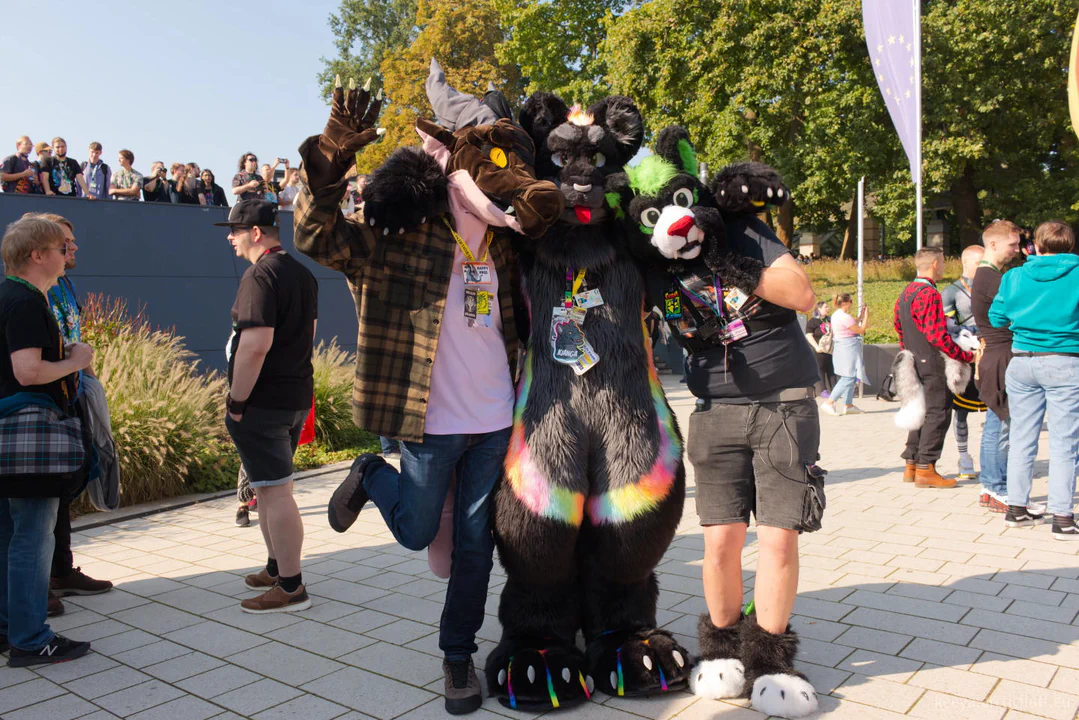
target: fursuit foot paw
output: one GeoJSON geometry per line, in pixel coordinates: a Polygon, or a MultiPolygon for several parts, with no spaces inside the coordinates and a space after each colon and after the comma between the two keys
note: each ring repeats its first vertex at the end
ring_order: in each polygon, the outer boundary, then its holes
{"type": "Polygon", "coordinates": [[[794,673],[780,673],[758,677],[753,685],[751,703],[753,708],[767,715],[791,719],[804,717],[816,712],[818,708],[818,699],[816,691],[804,676],[794,673]]]}
{"type": "Polygon", "coordinates": [[[595,678],[596,686],[606,694],[621,697],[645,696],[683,689],[687,684],[689,668],[687,664],[688,652],[666,631],[654,630],[612,632],[599,636],[589,644],[588,649],[590,676],[595,678]]]}
{"type": "Polygon", "coordinates": [[[743,696],[745,683],[743,662],[735,658],[724,658],[700,661],[693,670],[689,679],[689,685],[692,692],[697,696],[713,700],[737,698],[743,696]]]}
{"type": "Polygon", "coordinates": [[[584,657],[577,648],[557,646],[540,649],[501,645],[493,651],[486,664],[488,691],[504,706],[511,709],[534,712],[572,707],[590,699],[594,685],[584,674],[584,657]]]}

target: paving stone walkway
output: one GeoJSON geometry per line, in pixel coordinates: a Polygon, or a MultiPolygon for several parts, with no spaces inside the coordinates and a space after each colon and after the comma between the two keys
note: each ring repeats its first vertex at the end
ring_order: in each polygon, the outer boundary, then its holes
{"type": "MultiPolygon", "coordinates": [[[[304,576],[315,605],[301,614],[257,616],[240,613],[238,600],[249,595],[241,578],[266,560],[259,529],[234,527],[232,499],[219,500],[76,533],[75,559],[89,575],[115,580],[117,589],[103,596],[66,599],[68,610],[52,627],[77,639],[93,641],[93,653],[78,661],[37,670],[0,668],[0,716],[6,720],[135,718],[139,720],[203,720],[241,717],[316,720],[371,718],[421,720],[443,716],[437,629],[446,584],[430,574],[424,555],[399,548],[371,505],[348,535],[337,535],[325,524],[325,502],[345,471],[303,481],[296,488],[306,527],[304,576]]],[[[1001,518],[979,509],[974,482],[952,491],[917,490],[901,482],[901,433],[890,423],[894,406],[866,399],[864,415],[823,419],[822,465],[830,469],[825,528],[803,538],[800,594],[791,624],[802,637],[801,666],[821,694],[822,717],[870,720],[907,716],[953,720],[1074,719],[1079,702],[1079,544],[1053,542],[1048,526],[1008,531],[1001,518]]],[[[660,567],[660,621],[694,651],[696,618],[704,609],[701,585],[702,538],[692,504],[692,480],[681,529],[660,567]]],[[[598,699],[561,715],[568,720],[764,718],[741,702],[717,703],[681,693],[648,700],[598,699]]],[[[495,609],[504,577],[495,567],[477,666],[501,635],[495,609]]],[[[683,387],[668,381],[669,394],[684,428],[693,402],[683,387]]],[[[476,720],[523,717],[487,698],[476,720]]],[[[756,543],[744,552],[746,596],[753,592],[756,543]]],[[[951,439],[941,466],[954,470],[957,455],[951,439]]],[[[1034,495],[1044,499],[1045,479],[1038,479],[1034,495]]],[[[972,421],[972,440],[980,438],[980,418],[972,421]]]]}

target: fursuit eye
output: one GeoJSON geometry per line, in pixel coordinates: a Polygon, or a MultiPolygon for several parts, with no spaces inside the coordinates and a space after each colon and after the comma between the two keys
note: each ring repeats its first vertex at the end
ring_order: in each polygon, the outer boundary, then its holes
{"type": "Polygon", "coordinates": [[[591,162],[594,167],[599,168],[604,167],[606,160],[605,156],[601,153],[597,153],[590,158],[591,162]]]}
{"type": "Polygon", "coordinates": [[[490,160],[500,168],[505,168],[508,163],[506,152],[503,149],[495,147],[490,150],[489,156],[490,160]]]}
{"type": "Polygon", "coordinates": [[[554,153],[551,158],[553,164],[558,167],[563,167],[565,161],[565,157],[563,153],[554,153]]]}
{"type": "Polygon", "coordinates": [[[681,207],[687,208],[693,205],[693,196],[690,190],[684,188],[677,190],[674,194],[673,199],[675,204],[681,207]]]}
{"type": "Polygon", "coordinates": [[[661,213],[657,208],[648,208],[641,214],[641,223],[647,227],[654,228],[659,221],[661,213]]]}

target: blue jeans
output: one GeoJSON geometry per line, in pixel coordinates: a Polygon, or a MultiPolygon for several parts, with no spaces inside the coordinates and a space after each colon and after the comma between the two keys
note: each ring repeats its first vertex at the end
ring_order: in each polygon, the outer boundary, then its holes
{"type": "Polygon", "coordinates": [[[981,438],[980,455],[981,470],[979,476],[980,481],[984,489],[1005,497],[1008,493],[1007,470],[1009,447],[1009,422],[1002,421],[992,410],[988,408],[981,438]]]}
{"type": "Polygon", "coordinates": [[[379,440],[381,445],[381,449],[383,454],[400,452],[400,442],[383,436],[379,436],[379,440]]]}
{"type": "Polygon", "coordinates": [[[1049,435],[1049,469],[1048,510],[1054,514],[1069,515],[1073,512],[1072,502],[1076,484],[1077,455],[1079,451],[1079,357],[1059,356],[1043,356],[1037,357],[1015,356],[1009,364],[1006,377],[1010,416],[1011,449],[1008,459],[1007,478],[1009,505],[1027,506],[1031,489],[1034,465],[1043,419],[1048,415],[1049,435]]]}
{"type": "Polygon", "coordinates": [[[54,634],[47,622],[47,601],[54,546],[53,533],[59,505],[59,498],[0,498],[0,635],[6,635],[10,644],[22,650],[38,650],[53,639],[54,634]]]}
{"type": "Polygon", "coordinates": [[[473,435],[425,435],[422,443],[402,441],[401,473],[387,464],[380,464],[365,476],[364,485],[369,497],[378,507],[396,540],[407,549],[422,550],[433,541],[439,529],[444,502],[451,483],[457,477],[454,511],[453,546],[450,576],[440,626],[439,646],[449,660],[465,660],[478,650],[474,636],[483,624],[490,573],[493,566],[492,497],[503,470],[511,428],[473,435]]]}
{"type": "Polygon", "coordinates": [[[858,378],[846,376],[841,376],[834,386],[829,395],[829,399],[837,403],[841,400],[847,405],[853,405],[855,388],[858,378]]]}

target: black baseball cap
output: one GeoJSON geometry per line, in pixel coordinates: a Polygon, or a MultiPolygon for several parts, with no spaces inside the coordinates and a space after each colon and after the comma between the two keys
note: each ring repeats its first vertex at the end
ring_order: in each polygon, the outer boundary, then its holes
{"type": "Polygon", "coordinates": [[[245,199],[238,202],[232,207],[227,221],[213,224],[220,227],[234,227],[238,226],[247,227],[277,227],[278,205],[268,201],[256,199],[245,199]]]}

